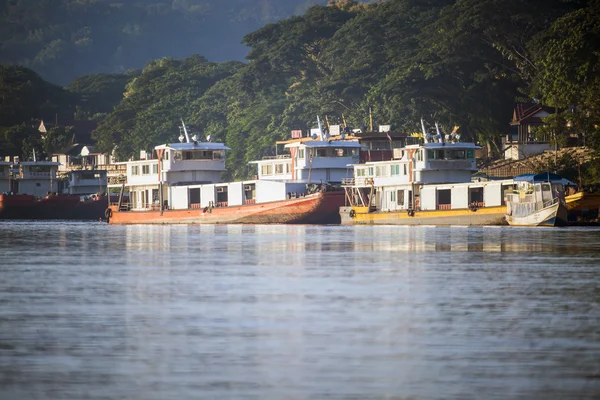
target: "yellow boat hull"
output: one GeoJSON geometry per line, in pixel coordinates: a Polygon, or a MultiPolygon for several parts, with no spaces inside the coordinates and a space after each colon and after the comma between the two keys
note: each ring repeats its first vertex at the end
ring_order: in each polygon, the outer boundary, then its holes
{"type": "Polygon", "coordinates": [[[600,192],[586,193],[588,192],[579,192],[565,197],[566,206],[569,211],[575,211],[592,210],[600,208],[600,192]]]}
{"type": "Polygon", "coordinates": [[[340,212],[342,225],[425,225],[448,226],[452,225],[475,226],[498,225],[506,225],[505,215],[506,211],[506,206],[497,206],[495,207],[484,207],[474,210],[468,209],[418,211],[408,212],[407,210],[388,212],[378,212],[380,211],[368,212],[368,207],[341,207],[340,212]]]}

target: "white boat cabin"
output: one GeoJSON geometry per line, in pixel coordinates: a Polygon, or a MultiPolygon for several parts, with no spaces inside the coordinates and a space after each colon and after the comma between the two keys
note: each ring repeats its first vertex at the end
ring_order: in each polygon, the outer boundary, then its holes
{"type": "Polygon", "coordinates": [[[184,185],[215,183],[221,181],[221,173],[225,171],[225,152],[230,149],[222,143],[204,142],[193,141],[193,142],[167,144],[156,146],[155,151],[156,157],[147,159],[145,152],[141,152],[141,160],[125,162],[127,170],[127,180],[125,185],[129,190],[129,207],[134,210],[158,209],[162,198],[164,208],[172,207],[173,201],[171,188],[184,185]]]}
{"type": "Polygon", "coordinates": [[[447,210],[489,206],[501,206],[505,204],[505,192],[512,189],[513,180],[480,182],[471,182],[471,176],[477,170],[475,152],[479,147],[472,143],[427,143],[416,145],[410,145],[400,149],[394,149],[394,158],[388,161],[372,162],[354,165],[354,180],[347,181],[345,186],[350,189],[352,205],[365,206],[374,211],[421,210],[447,210]]]}
{"type": "Polygon", "coordinates": [[[348,165],[359,162],[360,149],[365,147],[356,141],[332,140],[312,140],[308,141],[299,141],[285,144],[285,148],[289,150],[289,154],[270,157],[257,161],[252,161],[258,168],[257,179],[262,180],[289,181],[308,183],[339,183],[349,175],[348,165]]]}
{"type": "Polygon", "coordinates": [[[86,195],[105,192],[107,183],[107,171],[94,169],[95,170],[74,170],[68,172],[66,186],[63,190],[63,194],[76,195],[86,195]]]}
{"type": "Polygon", "coordinates": [[[14,191],[23,194],[29,194],[38,197],[44,197],[51,193],[57,193],[59,184],[57,177],[57,173],[60,163],[51,161],[21,161],[19,164],[19,170],[14,183],[14,191]]]}

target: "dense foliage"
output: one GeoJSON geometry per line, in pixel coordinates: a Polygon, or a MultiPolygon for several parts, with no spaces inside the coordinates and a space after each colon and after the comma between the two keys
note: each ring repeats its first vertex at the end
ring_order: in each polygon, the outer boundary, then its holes
{"type": "MultiPolygon", "coordinates": [[[[93,117],[101,120],[97,133],[98,144],[105,151],[116,149],[116,154],[123,159],[161,143],[173,141],[179,136],[178,126],[182,118],[204,137],[210,135],[232,147],[226,163],[234,179],[250,175],[247,162],[272,152],[274,141],[289,137],[289,130],[315,128],[317,114],[331,123],[345,122],[356,127],[369,124],[369,108],[376,124],[389,124],[408,133],[418,131],[420,117],[430,122],[437,121],[447,129],[456,124],[465,138],[476,140],[497,153],[501,135],[507,133],[515,101],[535,98],[540,104],[556,107],[558,113],[550,123],[562,128],[560,133],[576,133],[590,146],[600,150],[599,66],[600,0],[425,0],[393,0],[365,3],[349,0],[331,0],[327,6],[310,7],[304,14],[266,25],[246,35],[242,41],[250,49],[245,62],[213,63],[201,56],[193,56],[185,59],[161,58],[151,62],[142,70],[120,75],[93,75],[79,78],[69,85],[67,93],[77,97],[75,112],[83,118],[93,117]]],[[[593,165],[585,171],[587,182],[600,181],[600,171],[593,165]]]]}
{"type": "Polygon", "coordinates": [[[33,69],[46,79],[56,83],[64,84],[81,75],[104,72],[111,73],[122,73],[131,68],[140,68],[149,61],[167,56],[180,58],[199,53],[214,61],[242,60],[247,50],[240,42],[243,35],[265,24],[296,14],[302,14],[309,5],[322,4],[327,0],[229,0],[225,2],[212,0],[162,0],[126,1],[104,0],[0,0],[0,63],[16,63],[33,69]]]}

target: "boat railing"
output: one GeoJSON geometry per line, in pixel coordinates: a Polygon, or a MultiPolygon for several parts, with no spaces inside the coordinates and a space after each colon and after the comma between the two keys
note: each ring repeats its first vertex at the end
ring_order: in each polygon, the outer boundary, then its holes
{"type": "Polygon", "coordinates": [[[438,204],[437,209],[440,210],[451,210],[451,204],[438,204]]]}
{"type": "Polygon", "coordinates": [[[291,157],[291,155],[277,155],[275,156],[264,156],[263,155],[262,160],[266,160],[283,159],[290,159],[291,157]]]}
{"type": "Polygon", "coordinates": [[[256,204],[256,199],[245,199],[244,202],[245,205],[251,205],[256,204]]]}
{"type": "Polygon", "coordinates": [[[342,185],[349,186],[354,186],[355,182],[355,178],[342,178],[341,183],[342,185]]]}

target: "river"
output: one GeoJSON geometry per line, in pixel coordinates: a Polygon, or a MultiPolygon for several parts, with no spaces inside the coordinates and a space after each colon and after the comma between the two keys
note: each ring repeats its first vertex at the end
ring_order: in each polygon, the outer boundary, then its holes
{"type": "Polygon", "coordinates": [[[600,228],[524,228],[283,226],[110,226],[100,223],[0,221],[0,399],[529,399],[600,399],[600,228]]]}

